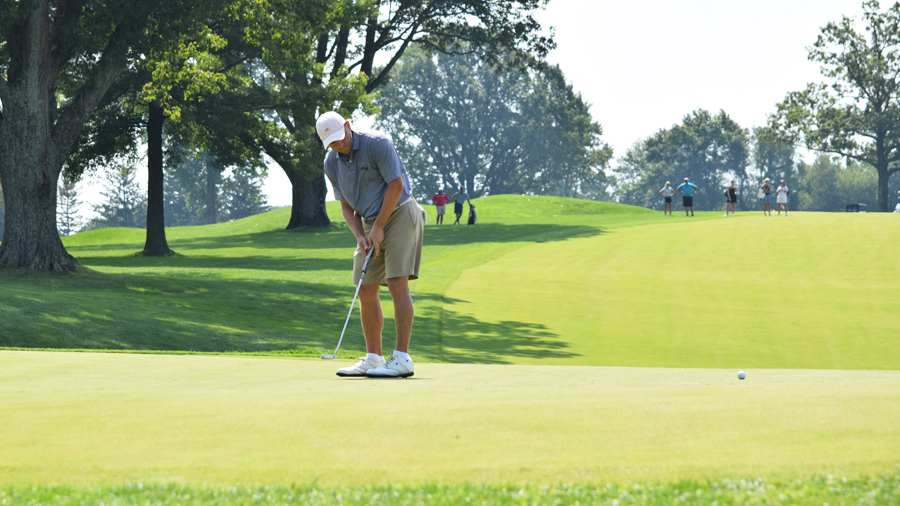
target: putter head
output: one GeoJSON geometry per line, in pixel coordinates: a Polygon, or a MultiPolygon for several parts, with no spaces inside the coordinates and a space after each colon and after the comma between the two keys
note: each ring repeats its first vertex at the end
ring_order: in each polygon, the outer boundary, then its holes
{"type": "Polygon", "coordinates": [[[324,354],[320,357],[323,359],[335,359],[338,357],[334,354],[324,354]]]}

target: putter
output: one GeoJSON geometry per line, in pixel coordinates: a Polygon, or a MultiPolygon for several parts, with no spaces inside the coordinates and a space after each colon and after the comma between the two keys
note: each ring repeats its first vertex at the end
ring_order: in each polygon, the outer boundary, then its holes
{"type": "Polygon", "coordinates": [[[351,315],[357,297],[364,277],[368,270],[369,264],[375,249],[374,247],[370,247],[369,252],[366,257],[365,262],[362,268],[360,277],[353,300],[351,303],[350,309],[338,343],[336,348],[334,354],[323,354],[321,358],[324,359],[337,359],[337,353],[339,349],[351,315]]]}

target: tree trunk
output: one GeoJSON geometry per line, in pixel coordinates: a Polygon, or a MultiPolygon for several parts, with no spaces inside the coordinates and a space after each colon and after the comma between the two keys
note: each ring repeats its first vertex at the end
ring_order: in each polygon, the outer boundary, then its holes
{"type": "Polygon", "coordinates": [[[37,99],[27,90],[10,86],[9,98],[3,102],[3,120],[0,124],[0,184],[4,193],[4,235],[0,249],[0,269],[24,269],[43,272],[74,272],[78,264],[65,249],[57,232],[57,182],[64,158],[58,151],[50,132],[49,113],[50,101],[37,99]]]}
{"type": "Polygon", "coordinates": [[[287,229],[292,229],[300,227],[308,227],[317,228],[328,227],[331,223],[327,215],[325,204],[325,199],[327,192],[324,174],[316,176],[309,180],[305,179],[301,176],[285,170],[292,184],[292,208],[291,217],[287,229]]]}
{"type": "Polygon", "coordinates": [[[205,204],[206,202],[206,224],[217,224],[217,198],[216,185],[219,173],[211,164],[206,164],[207,174],[207,182],[205,204]]]}
{"type": "Polygon", "coordinates": [[[163,162],[162,131],[164,119],[163,110],[154,104],[149,107],[149,117],[147,125],[148,143],[148,199],[146,240],[143,254],[149,256],[163,256],[172,253],[167,244],[164,220],[163,162]]]}
{"type": "Polygon", "coordinates": [[[881,212],[889,212],[890,189],[890,185],[889,185],[891,173],[888,169],[883,170],[878,170],[878,179],[877,200],[878,210],[881,212]]]}

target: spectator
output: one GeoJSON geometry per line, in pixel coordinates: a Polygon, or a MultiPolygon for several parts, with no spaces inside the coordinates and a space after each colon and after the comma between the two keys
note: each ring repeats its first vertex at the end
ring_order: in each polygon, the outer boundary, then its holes
{"type": "Polygon", "coordinates": [[[765,178],[762,185],[761,190],[763,192],[764,196],[763,206],[764,216],[771,216],[771,195],[772,187],[769,178],[765,178]]]}
{"type": "Polygon", "coordinates": [[[786,185],[784,180],[780,180],[780,186],[776,189],[777,196],[777,200],[778,207],[777,214],[780,215],[782,206],[784,207],[785,215],[786,217],[788,214],[788,209],[787,209],[789,189],[786,185]]]}
{"type": "Polygon", "coordinates": [[[737,199],[737,187],[735,181],[736,180],[732,180],[730,185],[726,188],[725,192],[726,202],[726,212],[723,216],[727,217],[728,215],[729,205],[731,209],[731,215],[734,216],[737,199]]]}
{"type": "Polygon", "coordinates": [[[463,213],[463,203],[468,202],[471,207],[471,202],[469,202],[469,197],[465,190],[466,189],[462,186],[459,187],[459,192],[453,196],[455,206],[454,210],[456,215],[456,219],[453,225],[460,225],[460,220],[463,213]]]}
{"type": "Polygon", "coordinates": [[[667,211],[669,216],[673,215],[672,214],[672,196],[674,195],[675,189],[672,188],[669,181],[667,181],[662,189],[659,190],[659,194],[664,197],[664,217],[667,211]]]}
{"type": "Polygon", "coordinates": [[[444,193],[443,189],[440,189],[437,194],[434,195],[431,200],[436,207],[437,213],[436,224],[438,226],[442,225],[446,209],[446,205],[449,200],[449,195],[444,193]]]}
{"type": "Polygon", "coordinates": [[[685,177],[683,183],[677,187],[678,191],[683,195],[683,205],[687,217],[689,209],[690,212],[690,216],[694,217],[693,202],[693,192],[698,186],[689,182],[689,178],[685,177]]]}

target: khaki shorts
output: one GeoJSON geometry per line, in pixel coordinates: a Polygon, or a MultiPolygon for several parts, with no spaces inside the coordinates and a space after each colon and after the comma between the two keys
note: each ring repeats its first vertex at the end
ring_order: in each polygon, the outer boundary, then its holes
{"type": "Polygon", "coordinates": [[[436,205],[437,214],[438,216],[442,216],[445,215],[446,209],[446,205],[438,205],[437,207],[436,205]]]}
{"type": "MultiPolygon", "coordinates": [[[[424,221],[423,212],[412,197],[397,206],[385,225],[384,240],[381,244],[378,256],[371,259],[368,271],[362,283],[368,285],[374,284],[387,285],[387,279],[407,276],[411,280],[418,279],[423,245],[424,221]]],[[[354,255],[353,283],[357,285],[366,256],[365,252],[357,248],[354,255]]],[[[374,221],[363,220],[363,227],[367,237],[371,230],[374,221]]]]}

